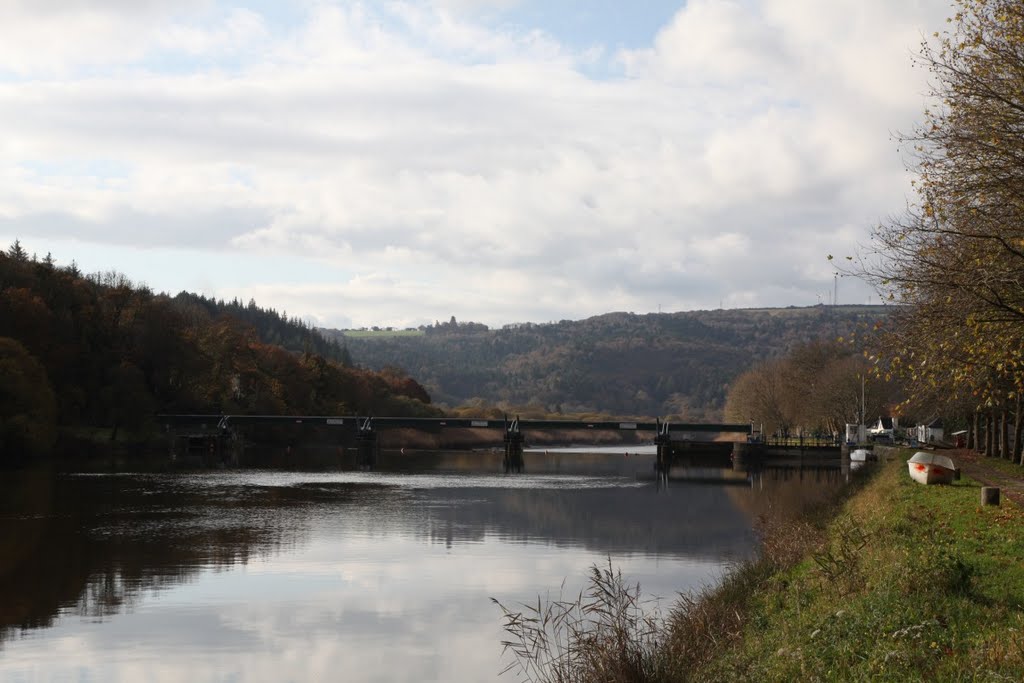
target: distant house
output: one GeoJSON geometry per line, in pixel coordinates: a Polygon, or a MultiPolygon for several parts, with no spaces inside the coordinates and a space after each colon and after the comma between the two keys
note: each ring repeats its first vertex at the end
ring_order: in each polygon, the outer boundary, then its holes
{"type": "Polygon", "coordinates": [[[867,429],[865,425],[852,424],[848,423],[845,426],[845,440],[847,444],[867,443],[867,429]]]}
{"type": "Polygon", "coordinates": [[[927,424],[920,424],[917,428],[917,440],[921,443],[935,443],[943,440],[944,436],[942,419],[936,419],[927,424]]]}
{"type": "Polygon", "coordinates": [[[893,441],[895,432],[898,427],[898,420],[894,417],[879,417],[877,423],[868,429],[869,438],[873,440],[886,440],[893,441]]]}

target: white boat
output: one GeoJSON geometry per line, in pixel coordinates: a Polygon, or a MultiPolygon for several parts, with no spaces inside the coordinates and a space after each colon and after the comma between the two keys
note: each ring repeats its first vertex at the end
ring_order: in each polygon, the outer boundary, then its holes
{"type": "Polygon", "coordinates": [[[951,484],[957,476],[958,472],[952,460],[946,456],[919,451],[907,461],[911,478],[922,484],[951,484]]]}
{"type": "Polygon", "coordinates": [[[850,460],[853,462],[864,462],[876,460],[876,457],[872,451],[862,448],[853,450],[850,454],[850,460]]]}

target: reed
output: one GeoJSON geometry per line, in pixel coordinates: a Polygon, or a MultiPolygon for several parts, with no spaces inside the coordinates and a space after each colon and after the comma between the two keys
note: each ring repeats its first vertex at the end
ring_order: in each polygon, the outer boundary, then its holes
{"type": "MultiPolygon", "coordinates": [[[[493,600],[502,611],[507,639],[503,641],[504,655],[512,660],[504,670],[532,683],[661,683],[718,679],[708,671],[715,659],[741,641],[749,624],[751,596],[785,591],[784,579],[779,578],[814,553],[827,549],[827,526],[846,496],[824,503],[810,503],[794,517],[768,513],[757,521],[762,551],[756,559],[735,565],[717,586],[679,596],[666,614],[658,600],[643,600],[640,585],[627,583],[609,560],[606,567],[592,566],[586,588],[576,596],[525,603],[510,607],[493,600]]],[[[855,549],[831,551],[842,562],[854,562],[855,549]]],[[[853,484],[846,495],[860,487],[853,484]]]]}
{"type": "Polygon", "coordinates": [[[620,570],[614,569],[610,560],[606,567],[592,566],[586,589],[573,598],[542,601],[539,597],[536,604],[522,604],[512,609],[494,600],[503,612],[505,633],[510,637],[503,642],[504,652],[513,656],[503,673],[514,671],[520,678],[539,683],[588,683],[592,682],[627,683],[668,680],[660,674],[666,658],[663,646],[664,628],[657,601],[643,602],[639,584],[626,584],[620,570]]]}
{"type": "Polygon", "coordinates": [[[592,569],[588,589],[569,601],[538,602],[517,611],[503,608],[513,661],[509,668],[528,681],[626,683],[677,681],[826,681],[865,680],[1024,681],[1024,511],[1011,503],[1000,508],[977,506],[977,483],[965,478],[951,486],[921,486],[908,479],[902,458],[881,465],[865,486],[850,486],[844,499],[812,508],[795,519],[762,519],[763,549],[758,559],[736,566],[716,588],[681,597],[664,616],[657,605],[643,602],[639,586],[630,585],[610,566],[592,569]]]}

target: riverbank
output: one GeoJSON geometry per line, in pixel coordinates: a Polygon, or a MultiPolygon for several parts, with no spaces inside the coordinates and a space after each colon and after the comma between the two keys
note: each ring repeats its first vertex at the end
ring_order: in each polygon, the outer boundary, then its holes
{"type": "MultiPolygon", "coordinates": [[[[877,473],[838,508],[819,534],[794,562],[774,557],[771,545],[786,542],[770,530],[764,563],[775,566],[744,570],[705,600],[734,603],[742,622],[686,677],[698,680],[1024,680],[1024,512],[1010,501],[999,507],[980,507],[980,483],[967,477],[951,486],[923,486],[913,483],[906,474],[906,453],[897,452],[880,464],[877,473]]],[[[686,632],[675,628],[670,634],[670,644],[686,632]]],[[[687,624],[687,614],[678,614],[677,623],[687,624]]]]}
{"type": "Polygon", "coordinates": [[[1007,498],[1016,503],[1018,507],[1024,507],[1024,470],[1016,463],[993,457],[987,457],[972,450],[964,449],[958,449],[945,452],[968,476],[986,486],[995,486],[1000,488],[1002,497],[1007,498]]]}
{"type": "Polygon", "coordinates": [[[610,570],[594,572],[591,591],[575,604],[538,605],[537,612],[506,613],[506,628],[523,674],[535,681],[834,681],[865,680],[908,681],[1024,681],[1024,510],[1005,498],[1002,507],[981,507],[979,482],[966,476],[950,486],[920,486],[909,478],[905,461],[913,451],[890,450],[867,476],[852,482],[842,499],[806,511],[798,519],[764,518],[762,556],[739,566],[716,588],[696,596],[683,596],[662,621],[639,609],[639,595],[610,570]]]}

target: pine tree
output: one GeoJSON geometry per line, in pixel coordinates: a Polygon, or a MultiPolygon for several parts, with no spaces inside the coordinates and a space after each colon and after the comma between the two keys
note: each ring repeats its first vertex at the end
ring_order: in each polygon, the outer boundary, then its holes
{"type": "Polygon", "coordinates": [[[9,249],[8,254],[11,258],[17,261],[24,262],[28,261],[28,254],[20,244],[20,240],[16,239],[9,249]]]}

